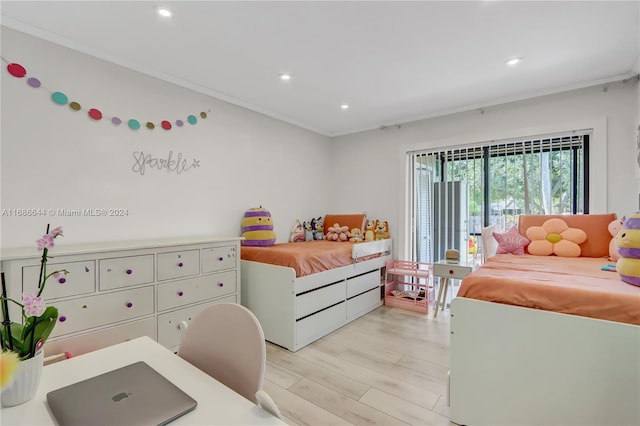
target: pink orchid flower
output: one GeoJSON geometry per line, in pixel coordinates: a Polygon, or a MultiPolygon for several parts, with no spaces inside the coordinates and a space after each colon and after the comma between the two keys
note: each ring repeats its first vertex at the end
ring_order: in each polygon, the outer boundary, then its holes
{"type": "Polygon", "coordinates": [[[24,305],[25,313],[29,316],[33,316],[37,317],[43,314],[46,308],[46,304],[42,298],[37,296],[38,290],[35,290],[31,293],[24,293],[22,296],[22,300],[24,305]]]}
{"type": "Polygon", "coordinates": [[[37,240],[37,246],[38,250],[42,250],[45,248],[49,249],[54,247],[54,243],[53,238],[48,234],[44,234],[41,239],[37,240]]]}
{"type": "Polygon", "coordinates": [[[63,231],[62,227],[56,227],[48,234],[53,238],[57,237],[58,235],[63,236],[63,231]]]}

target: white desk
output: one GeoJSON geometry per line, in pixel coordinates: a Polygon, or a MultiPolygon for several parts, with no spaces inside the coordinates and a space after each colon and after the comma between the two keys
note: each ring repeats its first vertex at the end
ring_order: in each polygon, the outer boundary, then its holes
{"type": "Polygon", "coordinates": [[[196,409],[175,420],[171,425],[285,425],[278,419],[176,355],[148,337],[141,337],[136,339],[45,366],[43,370],[41,382],[36,395],[31,401],[15,407],[1,408],[0,417],[3,426],[16,425],[52,425],[56,424],[46,402],[46,394],[50,391],[100,374],[138,361],[144,361],[184,391],[198,402],[196,409]]]}

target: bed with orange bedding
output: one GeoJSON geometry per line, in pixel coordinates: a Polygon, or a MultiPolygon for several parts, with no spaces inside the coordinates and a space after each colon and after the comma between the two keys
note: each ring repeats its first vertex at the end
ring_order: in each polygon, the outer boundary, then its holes
{"type": "Polygon", "coordinates": [[[514,256],[507,253],[489,258],[483,266],[463,280],[457,296],[481,300],[600,319],[631,324],[640,325],[640,287],[630,285],[622,281],[615,272],[604,271],[600,268],[610,262],[605,258],[564,258],[552,256],[514,256]]]}
{"type": "MultiPolygon", "coordinates": [[[[381,269],[391,257],[392,239],[357,243],[321,240],[276,244],[270,247],[256,247],[242,246],[241,251],[241,294],[242,304],[251,310],[258,318],[263,328],[266,340],[293,351],[299,349],[383,304],[383,296],[380,289],[381,281],[381,269]]],[[[327,215],[330,220],[352,227],[362,227],[365,215],[343,215],[339,217],[327,215]]]]}
{"type": "MultiPolygon", "coordinates": [[[[462,281],[458,294],[451,304],[450,383],[449,403],[451,421],[461,424],[558,425],[640,425],[640,288],[623,282],[616,273],[599,269],[610,262],[596,250],[593,257],[564,258],[560,257],[504,254],[492,257],[462,281]]],[[[585,229],[606,232],[607,217],[568,217],[584,222],[585,229]]],[[[541,224],[545,217],[533,218],[541,224]]]]}

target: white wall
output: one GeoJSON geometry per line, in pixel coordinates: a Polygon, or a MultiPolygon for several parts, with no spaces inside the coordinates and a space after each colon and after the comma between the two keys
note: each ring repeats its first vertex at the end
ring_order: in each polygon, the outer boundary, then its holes
{"type": "Polygon", "coordinates": [[[65,228],[65,243],[211,234],[240,235],[240,224],[244,210],[261,205],[271,211],[279,241],[286,241],[296,217],[309,218],[325,214],[330,203],[328,187],[324,184],[330,164],[331,145],[328,138],[262,115],[30,36],[2,27],[2,57],[25,67],[29,76],[37,77],[44,86],[38,89],[29,87],[25,80],[12,77],[2,65],[1,158],[1,243],[3,248],[31,245],[44,231],[47,223],[65,228]],[[166,131],[161,129],[132,131],[125,125],[114,127],[107,118],[97,122],[88,118],[87,109],[97,107],[107,117],[138,118],[140,122],[185,119],[188,115],[210,110],[207,120],[166,131]],[[191,163],[195,157],[201,166],[180,174],[150,169],[143,175],[133,172],[134,152],[140,151],[159,157],[180,153],[191,163]],[[50,214],[38,217],[11,217],[12,209],[44,209],[127,209],[125,217],[54,217],[50,214]],[[81,104],[84,110],[75,112],[68,107],[55,104],[50,97],[52,91],[60,91],[81,104]]]}
{"type": "Polygon", "coordinates": [[[484,108],[482,113],[477,110],[403,124],[399,128],[394,126],[336,138],[332,141],[335,150],[341,153],[341,160],[334,165],[334,175],[340,184],[338,209],[347,210],[358,208],[368,211],[370,215],[389,220],[399,257],[404,255],[406,243],[402,230],[406,227],[404,215],[406,167],[406,151],[469,144],[514,137],[540,134],[557,131],[593,127],[595,132],[591,142],[591,213],[616,212],[620,217],[638,210],[638,187],[636,181],[635,148],[639,109],[638,100],[638,79],[632,79],[627,81],[598,86],[484,108]]]}

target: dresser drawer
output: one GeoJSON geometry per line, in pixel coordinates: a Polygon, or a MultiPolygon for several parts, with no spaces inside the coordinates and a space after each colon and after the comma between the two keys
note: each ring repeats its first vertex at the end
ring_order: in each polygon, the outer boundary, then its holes
{"type": "Polygon", "coordinates": [[[199,262],[199,250],[185,250],[187,251],[171,252],[158,254],[158,281],[173,279],[190,276],[198,274],[200,269],[199,262]]]}
{"type": "Polygon", "coordinates": [[[153,282],[153,255],[145,255],[141,256],[134,256],[99,260],[99,284],[100,290],[107,290],[153,282]]]}
{"type": "Polygon", "coordinates": [[[188,324],[199,311],[211,305],[218,303],[237,303],[236,296],[234,295],[210,302],[184,308],[179,310],[158,315],[157,320],[158,342],[169,349],[176,350],[180,342],[181,335],[184,330],[184,323],[188,324]]]}
{"type": "Polygon", "coordinates": [[[236,278],[236,271],[226,271],[226,272],[186,279],[174,282],[171,282],[158,285],[158,311],[162,311],[173,308],[233,293],[235,293],[237,285],[236,278]]]}
{"type": "Polygon", "coordinates": [[[152,314],[154,310],[154,286],[148,286],[139,288],[86,297],[79,299],[56,302],[56,306],[59,314],[57,323],[51,335],[53,337],[113,323],[152,314]]]}
{"type": "Polygon", "coordinates": [[[328,286],[296,296],[296,320],[303,318],[326,307],[340,302],[345,300],[346,290],[346,285],[344,280],[328,285],[328,286]]]}
{"type": "Polygon", "coordinates": [[[360,294],[364,292],[380,286],[380,274],[379,270],[374,270],[374,271],[351,278],[347,279],[347,298],[350,298],[356,295],[360,294]]]}
{"type": "Polygon", "coordinates": [[[471,272],[473,268],[471,266],[463,265],[452,263],[433,263],[433,272],[435,276],[446,278],[462,279],[471,272]]]}
{"type": "MultiPolygon", "coordinates": [[[[70,273],[66,275],[61,275],[57,278],[52,276],[48,279],[42,296],[47,300],[95,292],[95,263],[92,259],[87,261],[61,263],[47,263],[47,268],[48,274],[57,270],[66,270],[70,273]]],[[[36,266],[23,267],[23,291],[28,292],[32,291],[38,287],[40,271],[40,265],[36,266]]]]}
{"type": "Polygon", "coordinates": [[[45,356],[53,355],[68,352],[75,356],[113,345],[143,336],[148,336],[155,340],[155,327],[156,321],[154,317],[148,317],[143,319],[137,320],[120,325],[115,325],[101,330],[90,332],[67,338],[49,339],[44,346],[45,356]]]}
{"type": "Polygon", "coordinates": [[[224,246],[222,247],[218,247],[206,248],[201,250],[202,273],[206,273],[228,269],[235,269],[237,266],[237,257],[236,246],[224,246]]]}

